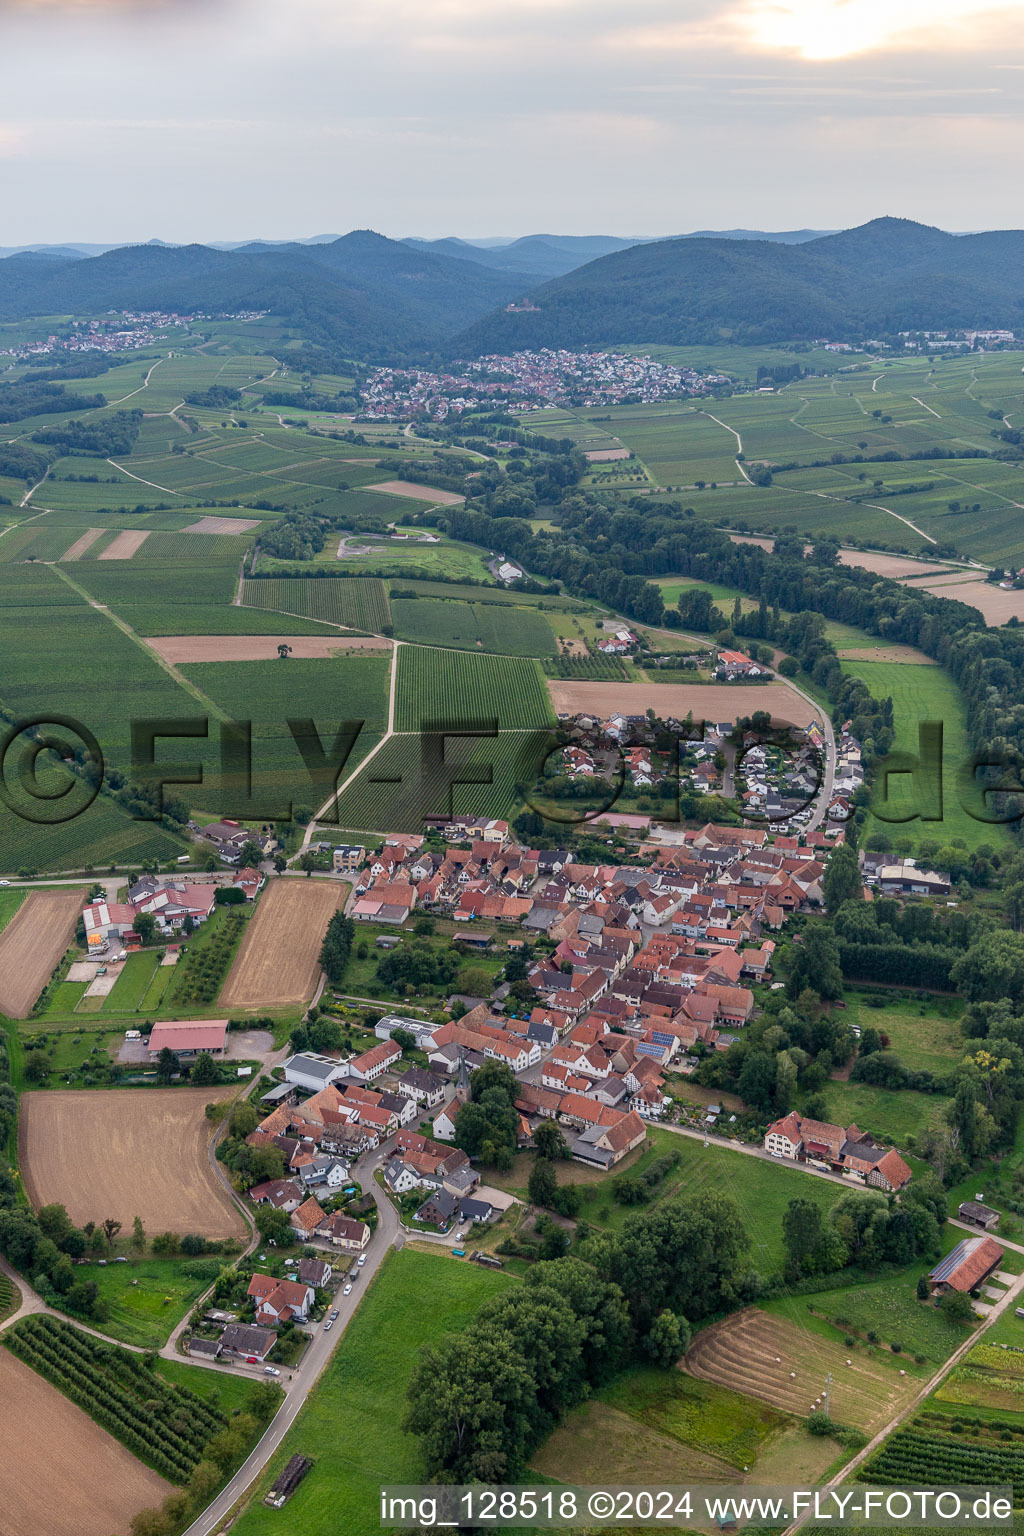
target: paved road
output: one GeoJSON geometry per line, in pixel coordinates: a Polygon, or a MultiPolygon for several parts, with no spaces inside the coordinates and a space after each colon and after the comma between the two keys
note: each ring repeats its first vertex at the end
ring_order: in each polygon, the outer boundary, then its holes
{"type": "Polygon", "coordinates": [[[233,1508],[258,1477],[283,1440],[346,1330],[370,1281],[391,1246],[401,1247],[405,1240],[396,1211],[371,1178],[366,1184],[377,1204],[379,1215],[377,1229],[367,1249],[367,1260],[360,1279],[349,1298],[338,1294],[335,1301],[340,1316],[330,1331],[320,1327],[300,1364],[283,1384],[287,1393],[283,1405],[246,1461],[222,1491],[207,1508],[187,1529],[183,1536],[206,1536],[219,1529],[233,1508]]]}

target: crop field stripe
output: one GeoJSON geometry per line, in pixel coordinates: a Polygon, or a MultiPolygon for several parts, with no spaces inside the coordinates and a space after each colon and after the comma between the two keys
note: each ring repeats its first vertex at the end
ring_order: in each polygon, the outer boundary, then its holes
{"type": "Polygon", "coordinates": [[[500,730],[528,730],[553,724],[553,715],[538,663],[528,658],[491,656],[402,644],[398,657],[396,731],[416,732],[429,720],[464,726],[495,719],[500,730]]]}

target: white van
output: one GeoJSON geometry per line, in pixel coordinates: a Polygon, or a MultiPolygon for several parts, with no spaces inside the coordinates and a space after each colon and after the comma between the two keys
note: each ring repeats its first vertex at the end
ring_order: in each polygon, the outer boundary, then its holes
{"type": "Polygon", "coordinates": [[[127,1030],[125,1033],[125,1041],[137,1041],[142,1039],[141,1031],[137,1030],[127,1030]]]}

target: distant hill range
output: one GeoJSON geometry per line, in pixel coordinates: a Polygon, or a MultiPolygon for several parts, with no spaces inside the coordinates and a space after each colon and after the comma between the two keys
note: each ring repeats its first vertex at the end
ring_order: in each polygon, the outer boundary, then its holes
{"type": "Polygon", "coordinates": [[[530,292],[516,308],[481,319],[454,340],[454,349],[469,355],[543,346],[585,347],[610,342],[705,344],[720,341],[759,343],[820,337],[859,338],[906,329],[1024,326],[1024,231],[954,235],[906,220],[883,218],[844,232],[797,241],[704,237],[649,242],[601,257],[530,292]]]}
{"type": "Polygon", "coordinates": [[[113,308],[208,313],[262,308],[282,317],[299,334],[344,356],[396,361],[441,353],[454,356],[546,346],[585,347],[613,343],[707,344],[722,341],[760,343],[825,336],[854,339],[906,329],[1024,326],[1024,231],[955,235],[905,220],[885,218],[842,233],[729,231],[654,240],[607,236],[536,235],[499,242],[392,240],[367,230],[282,243],[256,241],[230,248],[149,244],[106,249],[68,245],[13,252],[0,263],[0,320],[55,314],[90,314],[113,308]]]}

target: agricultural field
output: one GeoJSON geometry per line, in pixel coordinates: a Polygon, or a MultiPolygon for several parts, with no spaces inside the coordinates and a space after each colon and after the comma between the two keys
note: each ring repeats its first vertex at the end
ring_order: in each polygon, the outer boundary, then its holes
{"type": "Polygon", "coordinates": [[[379,1491],[382,1483],[407,1484],[423,1480],[417,1440],[400,1429],[407,1385],[420,1350],[465,1327],[487,1301],[516,1282],[506,1275],[452,1259],[448,1254],[406,1249],[388,1254],[324,1372],[259,1482],[245,1511],[233,1527],[236,1536],[277,1536],[281,1516],[260,1502],[292,1454],[303,1453],[316,1463],[287,1505],[288,1526],[308,1536],[375,1536],[379,1531],[379,1491]]]}
{"type": "Polygon", "coordinates": [[[22,1018],[28,1014],[44,986],[74,937],[75,926],[82,901],[83,890],[74,887],[54,888],[30,892],[0,935],[0,1009],[12,1018],[22,1018]]]}
{"type": "MultiPolygon", "coordinates": [[[[421,831],[424,816],[436,814],[479,814],[507,818],[519,802],[518,787],[532,784],[554,739],[545,727],[529,731],[503,730],[496,736],[445,739],[443,765],[437,761],[438,743],[417,733],[394,734],[367,762],[352,783],[337,798],[337,824],[366,833],[421,831]]],[[[415,652],[404,646],[399,655],[443,655],[470,660],[459,653],[415,652]]],[[[477,666],[489,658],[478,658],[469,664],[477,666]]],[[[462,723],[474,723],[463,714],[462,723]]]]}
{"type": "Polygon", "coordinates": [[[48,1536],[128,1536],[130,1519],[142,1508],[158,1504],[171,1490],[170,1483],[135,1457],[97,1423],[9,1349],[0,1349],[0,1421],[5,1449],[0,1476],[0,1529],[4,1536],[24,1536],[30,1532],[46,1531],[48,1536]]]}
{"type": "Polygon", "coordinates": [[[241,601],[243,606],[261,610],[272,610],[299,615],[349,628],[364,629],[374,633],[382,632],[390,621],[387,593],[383,582],[374,577],[356,578],[333,577],[319,578],[289,578],[245,579],[242,584],[241,601]]]}
{"type": "Polygon", "coordinates": [[[514,657],[472,656],[462,652],[421,649],[403,645],[398,652],[397,698],[395,729],[404,732],[419,731],[427,721],[443,722],[453,728],[478,724],[482,721],[496,721],[500,730],[527,730],[548,725],[552,718],[537,664],[532,660],[514,657]]]}
{"type": "MultiPolygon", "coordinates": [[[[909,1375],[928,1376],[968,1337],[962,1325],[952,1324],[929,1303],[916,1299],[916,1280],[930,1269],[935,1261],[925,1258],[880,1280],[861,1281],[805,1296],[785,1296],[763,1303],[760,1310],[801,1330],[816,1348],[818,1338],[844,1350],[844,1359],[854,1353],[844,1340],[852,1335],[856,1352],[874,1353],[883,1362],[906,1369],[909,1375]],[[901,1346],[898,1357],[891,1352],[893,1343],[901,1346]]],[[[945,1253],[965,1234],[948,1224],[942,1231],[942,1248],[945,1253]]]]}
{"type": "Polygon", "coordinates": [[[0,890],[0,933],[7,926],[18,910],[24,900],[27,893],[24,889],[12,888],[0,890]]]}
{"type": "Polygon", "coordinates": [[[973,1486],[991,1488],[1012,1486],[1014,1506],[1019,1507],[1024,1496],[1024,1422],[1003,1412],[997,1420],[969,1410],[958,1410],[940,1406],[937,1394],[912,1419],[900,1426],[866,1462],[859,1475],[874,1484],[929,1487],[973,1486]]]}
{"type": "Polygon", "coordinates": [[[775,720],[805,726],[821,714],[818,709],[783,682],[764,684],[692,684],[668,682],[626,684],[553,680],[548,685],[553,708],[559,714],[587,713],[603,719],[618,709],[624,713],[641,714],[651,707],[662,716],[671,715],[682,721],[689,713],[695,721],[732,719],[738,714],[752,714],[757,710],[768,710],[775,720]]]}
{"type": "Polygon", "coordinates": [[[872,811],[885,809],[886,815],[869,814],[865,832],[908,833],[946,843],[957,836],[965,839],[969,848],[985,844],[1005,848],[1012,837],[1009,828],[976,819],[965,803],[958,777],[970,758],[965,709],[962,697],[948,673],[938,665],[908,667],[898,663],[846,659],[842,670],[862,678],[875,698],[892,697],[895,734],[893,752],[919,753],[919,726],[928,721],[942,724],[942,785],[941,806],[933,796],[924,796],[908,773],[890,779],[887,806],[883,800],[883,780],[878,776],[872,811]],[[904,818],[917,812],[921,819],[907,822],[904,818]]]}
{"type": "Polygon", "coordinates": [[[207,773],[202,788],[192,792],[193,804],[230,815],[288,820],[293,804],[315,809],[325,796],[324,784],[312,781],[288,721],[313,721],[328,752],[343,721],[359,725],[345,768],[349,774],[374,743],[386,722],[390,657],[350,653],[320,660],[278,659],[243,663],[219,662],[192,663],[181,668],[182,674],[228,719],[251,723],[253,804],[247,804],[247,786],[216,770],[207,773]]]}
{"type": "Polygon", "coordinates": [[[494,604],[401,598],[393,596],[391,604],[395,634],[399,639],[429,646],[446,646],[461,650],[476,650],[512,656],[554,656],[556,648],[551,627],[535,607],[516,608],[494,604]]]}
{"type": "Polygon", "coordinates": [[[220,1003],[225,1009],[274,1008],[302,1005],[312,999],[320,972],[318,957],[320,946],[329,921],[348,892],[348,885],[326,880],[277,879],[263,892],[221,994],[220,1003]]]}
{"type": "Polygon", "coordinates": [[[210,1089],[181,1087],[105,1090],[83,1093],[74,1090],[29,1094],[23,1101],[19,1127],[19,1159],[29,1200],[37,1207],[56,1201],[64,1204],[76,1225],[115,1218],[127,1231],[138,1214],[149,1232],[195,1233],[210,1238],[238,1237],[247,1232],[242,1217],[211,1164],[209,1153],[212,1125],[204,1115],[210,1089]]]}
{"type": "Polygon", "coordinates": [[[897,1357],[846,1345],[841,1337],[833,1342],[779,1314],[751,1306],[698,1332],[683,1362],[683,1368],[693,1376],[747,1395],[783,1412],[805,1419],[823,1394],[827,1375],[832,1374],[830,1415],[836,1422],[857,1427],[868,1433],[881,1427],[920,1390],[920,1379],[909,1371],[901,1376],[897,1357]]]}

